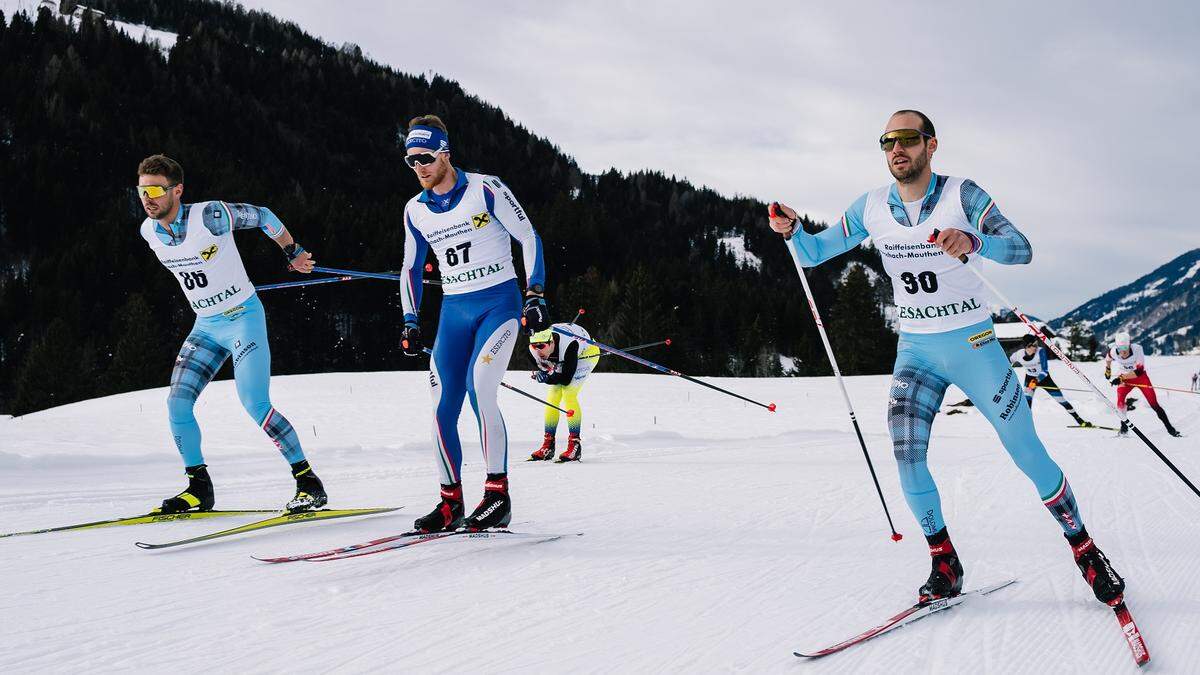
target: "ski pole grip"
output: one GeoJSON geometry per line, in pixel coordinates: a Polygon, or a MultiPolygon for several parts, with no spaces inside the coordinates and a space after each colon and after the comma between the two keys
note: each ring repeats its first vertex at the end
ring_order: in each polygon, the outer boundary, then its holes
{"type": "MultiPolygon", "coordinates": [[[[936,240],[940,233],[940,229],[934,229],[933,232],[927,241],[930,243],[936,243],[936,240]]],[[[962,254],[956,257],[964,264],[968,263],[968,258],[966,254],[962,254]]]]}

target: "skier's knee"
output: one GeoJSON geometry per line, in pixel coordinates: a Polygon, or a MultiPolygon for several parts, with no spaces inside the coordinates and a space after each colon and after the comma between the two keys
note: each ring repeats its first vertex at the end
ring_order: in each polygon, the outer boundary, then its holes
{"type": "Polygon", "coordinates": [[[184,392],[172,389],[167,398],[167,406],[170,421],[174,423],[188,422],[195,419],[193,410],[196,399],[184,392]]]}

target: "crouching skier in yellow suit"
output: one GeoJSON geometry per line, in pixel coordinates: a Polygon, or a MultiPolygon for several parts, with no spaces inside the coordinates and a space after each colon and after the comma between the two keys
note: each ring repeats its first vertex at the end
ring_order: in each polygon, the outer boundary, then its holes
{"type": "Polygon", "coordinates": [[[534,380],[549,385],[548,398],[549,405],[545,407],[545,434],[542,446],[531,454],[529,461],[553,460],[555,455],[555,437],[560,417],[558,405],[574,412],[567,420],[569,432],[567,447],[559,457],[558,462],[579,461],[582,456],[580,433],[583,415],[578,399],[578,395],[587,377],[594,369],[601,355],[599,348],[586,344],[575,338],[563,336],[553,331],[555,327],[590,339],[590,334],[575,323],[556,323],[551,328],[530,335],[530,353],[538,369],[533,375],[534,380]]]}

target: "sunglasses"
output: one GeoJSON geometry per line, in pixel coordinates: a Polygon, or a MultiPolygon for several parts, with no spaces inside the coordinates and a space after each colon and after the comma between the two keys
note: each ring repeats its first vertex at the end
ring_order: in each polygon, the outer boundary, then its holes
{"type": "Polygon", "coordinates": [[[431,165],[437,161],[437,155],[446,151],[440,150],[433,153],[426,152],[413,154],[405,156],[404,161],[410,168],[414,168],[418,165],[425,166],[431,165]]]}
{"type": "Polygon", "coordinates": [[[537,349],[541,349],[549,345],[551,342],[532,342],[528,344],[532,348],[537,349]]]}
{"type": "Polygon", "coordinates": [[[900,129],[884,133],[879,140],[881,148],[884,152],[890,152],[898,141],[902,147],[911,147],[917,145],[924,138],[933,138],[933,136],[918,130],[912,129],[900,129]]]}
{"type": "Polygon", "coordinates": [[[167,194],[168,190],[179,184],[173,184],[166,186],[152,185],[140,186],[136,186],[135,190],[141,198],[149,198],[154,199],[162,197],[167,194]]]}

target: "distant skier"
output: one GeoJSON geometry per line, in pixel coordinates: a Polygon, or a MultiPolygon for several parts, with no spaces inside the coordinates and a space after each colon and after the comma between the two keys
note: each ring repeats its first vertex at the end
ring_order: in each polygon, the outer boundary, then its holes
{"type": "MultiPolygon", "coordinates": [[[[544,441],[541,447],[532,453],[530,461],[553,460],[555,455],[555,437],[560,418],[559,405],[575,412],[567,420],[569,433],[567,447],[560,455],[558,462],[579,461],[583,455],[580,434],[583,413],[578,400],[578,395],[588,376],[595,369],[601,353],[598,347],[581,343],[578,339],[560,335],[550,328],[530,336],[529,350],[537,368],[533,376],[535,380],[548,385],[548,403],[552,404],[545,407],[544,441]]],[[[563,322],[553,326],[590,339],[590,334],[578,324],[563,322]]]]}
{"type": "Polygon", "coordinates": [[[411,119],[405,141],[407,165],[414,170],[423,190],[407,202],[404,212],[405,239],[401,291],[404,319],[401,346],[407,356],[423,353],[417,313],[421,300],[423,264],[431,247],[438,259],[443,299],[429,376],[434,409],[432,433],[441,485],[441,502],[431,513],[416,520],[413,527],[422,532],[452,530],[462,526],[479,530],[507,525],[512,518],[507,471],[508,447],[506,427],[497,402],[497,390],[510,359],[522,322],[530,332],[543,331],[550,325],[543,296],[544,272],[541,240],[512,192],[497,177],[461,171],[451,164],[447,126],[437,116],[429,115],[411,119]],[[465,522],[461,477],[462,452],[457,425],[463,402],[468,393],[478,421],[487,474],[483,499],[465,522]],[[510,244],[514,239],[521,245],[527,284],[523,309],[510,244]]]}
{"type": "MultiPolygon", "coordinates": [[[[1170,435],[1176,438],[1183,435],[1173,427],[1165,411],[1158,403],[1156,393],[1149,378],[1145,363],[1144,351],[1140,345],[1131,342],[1129,333],[1123,331],[1117,333],[1113,339],[1113,345],[1107,353],[1105,359],[1105,378],[1110,379],[1112,384],[1117,385],[1117,408],[1125,412],[1127,408],[1126,396],[1136,388],[1142,389],[1146,401],[1154,411],[1170,435]],[[1116,368],[1116,377],[1112,377],[1114,364],[1116,368]]],[[[1128,432],[1128,423],[1123,419],[1118,434],[1125,436],[1128,432]]]]}
{"type": "Polygon", "coordinates": [[[324,487],[305,458],[297,434],[288,420],[272,406],[269,395],[270,357],[264,308],[247,276],[232,231],[259,228],[282,248],[291,270],[309,274],[314,264],[311,254],[300,246],[269,208],[217,201],[182,204],[183,169],[176,161],[162,154],[145,158],[138,167],[138,193],[147,216],[139,232],[162,263],[178,281],[197,318],[176,359],[171,378],[168,405],[170,427],[189,479],[188,488],[174,497],[164,500],[159,510],[164,513],[212,509],[216,497],[201,450],[201,434],[193,409],[197,398],[226,360],[232,357],[237,392],[244,409],[267,434],[291,466],[297,492],[284,508],[293,512],[318,508],[328,502],[324,487]]]}
{"type": "Polygon", "coordinates": [[[1200,391],[1200,370],[1199,372],[1194,373],[1191,379],[1192,383],[1191,390],[1194,391],[1200,391]]]}
{"type": "Polygon", "coordinates": [[[1092,428],[1093,424],[1081,418],[1072,405],[1065,397],[1049,373],[1047,352],[1039,343],[1038,337],[1029,333],[1022,340],[1023,347],[1010,355],[1011,364],[1024,368],[1026,373],[1024,387],[1026,401],[1031,408],[1035,389],[1042,388],[1072,416],[1079,427],[1092,428]]]}
{"type": "Polygon", "coordinates": [[[785,206],[770,218],[770,226],[788,239],[791,252],[801,264],[811,267],[846,252],[870,236],[892,281],[899,322],[900,337],[890,396],[889,425],[906,501],[924,530],[932,557],[932,571],[918,593],[920,603],[961,593],[964,571],[944,523],[938,491],[927,465],[927,448],[933,419],[951,383],[962,389],[991,423],[1013,460],[1032,482],[1071,545],[1077,565],[1099,601],[1116,604],[1122,597],[1124,582],[1087,533],[1069,483],[1036,434],[1029,406],[1020,406],[1022,390],[995,336],[983,284],[957,257],[970,253],[970,265],[978,265],[980,256],[1004,264],[1027,264],[1032,258],[1031,244],[1001,213],[990,196],[971,180],[933,174],[928,165],[938,145],[932,122],[921,112],[903,109],[892,115],[879,142],[895,184],[870,191],[855,201],[836,226],[813,235],[796,226],[797,212],[785,206]]]}

